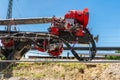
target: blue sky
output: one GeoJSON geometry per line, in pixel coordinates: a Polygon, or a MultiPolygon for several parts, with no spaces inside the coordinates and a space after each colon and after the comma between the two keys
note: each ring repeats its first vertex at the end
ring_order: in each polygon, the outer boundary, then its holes
{"type": "MultiPolygon", "coordinates": [[[[99,41],[97,44],[97,46],[120,46],[120,10],[120,0],[14,0],[13,5],[13,18],[23,18],[40,17],[51,17],[54,15],[59,17],[60,16],[64,16],[65,13],[70,10],[82,10],[87,7],[88,8],[90,13],[90,17],[88,26],[92,34],[96,36],[98,33],[99,37],[99,41]]],[[[47,29],[49,26],[49,24],[44,24],[46,25],[30,25],[18,26],[18,29],[22,31],[24,30],[27,31],[47,31],[47,29]]],[[[0,0],[0,17],[1,19],[6,18],[8,2],[8,0],[0,0]]],[[[2,26],[0,29],[2,30],[3,28],[2,26]]]]}

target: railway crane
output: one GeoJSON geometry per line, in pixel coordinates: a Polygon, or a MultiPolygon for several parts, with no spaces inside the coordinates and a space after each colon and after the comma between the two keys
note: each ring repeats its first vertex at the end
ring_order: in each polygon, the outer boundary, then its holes
{"type": "MultiPolygon", "coordinates": [[[[98,38],[93,36],[90,32],[87,26],[89,19],[89,13],[88,8],[86,8],[83,10],[71,10],[66,13],[65,14],[63,18],[59,18],[55,17],[56,16],[50,17],[26,18],[12,18],[12,4],[13,0],[9,0],[7,15],[6,19],[0,19],[0,26],[7,26],[6,30],[0,30],[0,38],[2,46],[0,50],[0,56],[5,58],[2,59],[5,60],[20,60],[23,55],[27,52],[33,47],[37,50],[41,52],[46,52],[51,56],[57,57],[61,55],[64,49],[63,46],[63,44],[65,44],[67,48],[68,47],[71,52],[76,58],[77,60],[82,61],[90,61],[95,58],[96,52],[96,47],[95,40],[99,39],[98,38]],[[12,24],[13,25],[18,25],[37,24],[47,24],[45,23],[50,23],[50,25],[48,29],[48,32],[34,32],[16,31],[16,28],[13,32],[11,29],[12,24]],[[84,57],[80,56],[78,52],[74,49],[75,45],[74,47],[75,44],[86,44],[90,45],[89,48],[89,55],[88,57],[84,57]],[[72,43],[72,47],[71,45],[72,43]]],[[[7,63],[0,63],[1,67],[0,66],[0,71],[2,71],[11,63],[7,63]]]]}
{"type": "Polygon", "coordinates": [[[48,32],[45,33],[41,32],[33,32],[15,31],[0,31],[0,34],[1,42],[3,46],[1,49],[1,54],[5,56],[5,59],[16,60],[22,59],[21,58],[22,56],[33,47],[37,50],[43,52],[47,52],[49,55],[58,57],[63,51],[63,44],[65,44],[69,49],[72,53],[79,61],[84,60],[86,61],[91,60],[95,57],[96,51],[96,47],[94,37],[89,31],[87,26],[89,18],[89,13],[88,8],[83,9],[85,10],[71,10],[67,12],[64,16],[64,18],[58,18],[54,16],[53,17],[39,18],[30,18],[6,19],[0,19],[0,24],[1,26],[8,25],[16,25],[35,24],[42,24],[51,23],[49,29],[48,27],[48,32]],[[82,57],[74,50],[74,46],[71,46],[71,44],[75,45],[76,44],[86,44],[90,45],[89,50],[89,57],[82,57]]]}

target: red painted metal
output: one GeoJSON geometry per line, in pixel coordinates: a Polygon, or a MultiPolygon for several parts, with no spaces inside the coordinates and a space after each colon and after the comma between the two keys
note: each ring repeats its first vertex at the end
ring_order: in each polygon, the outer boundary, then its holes
{"type": "Polygon", "coordinates": [[[62,53],[63,49],[63,46],[59,46],[59,48],[57,48],[54,50],[48,50],[48,53],[53,56],[58,56],[62,53]]]}
{"type": "Polygon", "coordinates": [[[82,27],[86,27],[88,23],[89,17],[88,7],[87,9],[86,7],[83,11],[77,10],[71,10],[67,13],[66,13],[64,18],[67,19],[73,19],[82,25],[84,26],[82,27]]]}
{"type": "Polygon", "coordinates": [[[14,40],[10,39],[11,40],[6,40],[2,39],[1,42],[4,46],[4,47],[8,48],[13,46],[14,44],[14,40]]]}

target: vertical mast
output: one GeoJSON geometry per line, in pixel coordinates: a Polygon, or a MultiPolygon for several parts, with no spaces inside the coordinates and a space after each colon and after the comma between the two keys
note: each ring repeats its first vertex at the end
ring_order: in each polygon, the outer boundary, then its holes
{"type": "MultiPolygon", "coordinates": [[[[12,12],[13,0],[9,0],[8,6],[6,19],[12,18],[12,12]]],[[[8,32],[11,31],[11,25],[7,25],[7,30],[8,32]]]]}

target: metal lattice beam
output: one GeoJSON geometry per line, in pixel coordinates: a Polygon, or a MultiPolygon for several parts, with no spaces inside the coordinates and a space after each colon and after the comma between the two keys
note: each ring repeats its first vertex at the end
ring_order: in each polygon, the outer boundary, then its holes
{"type": "MultiPolygon", "coordinates": [[[[12,12],[13,0],[9,0],[7,13],[6,19],[8,19],[12,18],[12,12]]],[[[7,25],[7,31],[11,31],[11,26],[9,25],[7,25]]]]}
{"type": "Polygon", "coordinates": [[[41,17],[37,17],[39,18],[22,18],[8,19],[0,19],[0,26],[9,25],[19,25],[32,24],[40,24],[51,23],[52,17],[43,17],[45,18],[41,17]],[[15,23],[10,23],[12,21],[15,23]]]}
{"type": "Polygon", "coordinates": [[[12,18],[12,10],[13,0],[9,0],[8,8],[7,13],[6,19],[12,18]]]}

